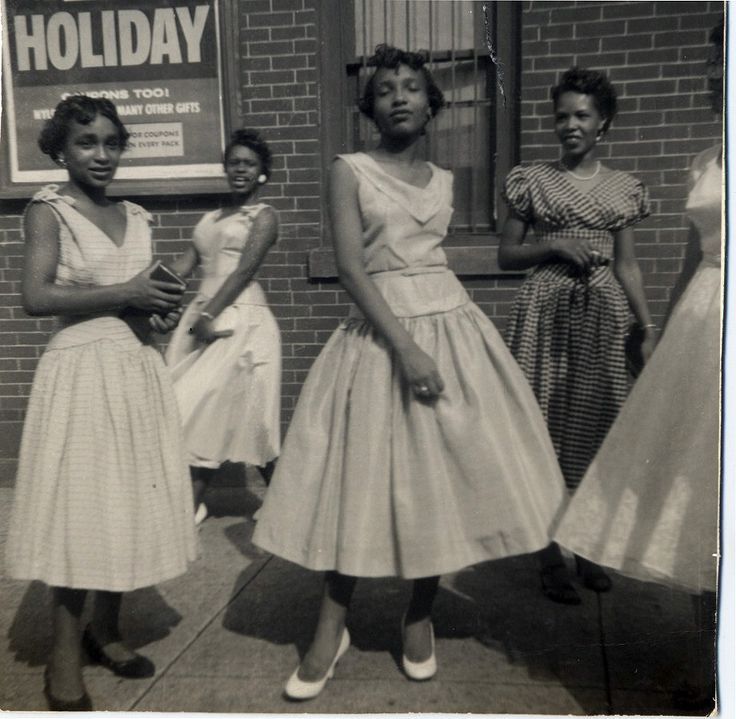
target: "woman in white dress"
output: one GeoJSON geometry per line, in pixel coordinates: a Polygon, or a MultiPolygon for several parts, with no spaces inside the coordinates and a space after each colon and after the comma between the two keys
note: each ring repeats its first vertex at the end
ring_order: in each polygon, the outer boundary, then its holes
{"type": "Polygon", "coordinates": [[[7,543],[7,572],[12,578],[43,581],[52,588],[53,646],[46,671],[45,692],[50,710],[90,710],[92,705],[82,678],[82,643],[89,657],[122,677],[136,678],[154,675],[153,663],[124,646],[117,626],[122,592],[151,585],[181,574],[197,555],[190,486],[183,458],[177,408],[168,371],[159,352],[148,341],[145,329],[169,330],[177,321],[182,289],[174,284],[152,280],[151,216],[137,204],[108,200],[106,193],[129,137],[111,101],[72,95],[59,104],[39,138],[40,149],[69,173],[64,186],[49,185],[34,196],[24,216],[25,253],[22,284],[24,310],[34,316],[57,316],[57,329],[37,367],[26,416],[7,543]],[[93,618],[80,640],[80,618],[88,590],[96,590],[93,618]],[[148,325],[153,312],[161,316],[148,325]]]}
{"type": "MultiPolygon", "coordinates": [[[[715,594],[717,586],[718,554],[721,327],[721,284],[723,150],[720,144],[699,154],[692,163],[686,212],[693,225],[685,263],[674,293],[676,301],[658,346],[636,382],[617,419],[583,479],[554,536],[556,542],[591,560],[638,579],[661,582],[696,595],[696,616],[699,629],[715,616],[715,594]]],[[[707,66],[714,112],[721,113],[723,100],[723,25],[712,32],[714,49],[707,66]]],[[[712,645],[696,652],[701,656],[711,656],[712,645]]],[[[713,688],[707,688],[704,698],[712,703],[713,688]]],[[[699,632],[707,643],[709,633],[699,632]]],[[[709,684],[714,675],[710,666],[709,684]]]]}
{"type": "Polygon", "coordinates": [[[186,456],[192,475],[197,523],[201,522],[208,514],[202,495],[214,474],[225,461],[240,462],[259,467],[267,484],[280,449],[280,404],[281,358],[280,333],[261,286],[253,278],[278,236],[277,216],[272,206],[257,202],[258,190],[267,182],[271,169],[271,152],[266,142],[254,131],[236,130],[224,152],[224,169],[231,192],[230,201],[224,208],[207,213],[196,226],[191,244],[171,266],[181,277],[191,274],[198,265],[202,266],[203,278],[197,295],[186,310],[166,352],[166,360],[171,368],[183,425],[186,456]]]}
{"type": "Polygon", "coordinates": [[[412,597],[401,624],[404,673],[413,680],[429,680],[437,670],[431,612],[440,574],[456,571],[478,562],[539,550],[548,543],[550,529],[565,495],[557,460],[535,397],[497,330],[470,298],[448,266],[441,246],[452,215],[452,174],[421,159],[421,136],[444,102],[422,55],[380,45],[372,62],[377,68],[367,85],[361,108],[376,124],[382,139],[375,150],[338,156],[329,175],[331,215],[339,279],[356,304],[349,317],[335,331],[314,364],[305,383],[271,485],[262,506],[253,541],[265,549],[310,569],[327,572],[315,639],[285,688],[292,700],[318,696],[351,641],[345,624],[348,606],[357,577],[399,576],[413,581],[412,597]]]}

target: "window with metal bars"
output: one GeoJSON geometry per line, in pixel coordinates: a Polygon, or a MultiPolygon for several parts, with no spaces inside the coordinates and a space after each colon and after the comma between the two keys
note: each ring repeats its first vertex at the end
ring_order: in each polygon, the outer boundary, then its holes
{"type": "Polygon", "coordinates": [[[432,123],[426,136],[425,156],[438,165],[452,170],[455,178],[454,215],[450,231],[455,244],[485,244],[497,230],[500,182],[518,158],[518,132],[516,90],[518,67],[518,2],[478,2],[467,0],[339,0],[322,0],[322,68],[332,73],[322,84],[326,168],[335,152],[348,152],[368,149],[377,143],[377,135],[372,122],[360,114],[356,104],[373,69],[366,64],[376,45],[386,43],[414,51],[423,50],[430,56],[428,65],[448,104],[432,123]],[[494,63],[490,50],[495,52],[500,64],[494,63]],[[502,74],[503,90],[498,82],[502,74]],[[334,66],[339,62],[339,74],[334,66]]]}

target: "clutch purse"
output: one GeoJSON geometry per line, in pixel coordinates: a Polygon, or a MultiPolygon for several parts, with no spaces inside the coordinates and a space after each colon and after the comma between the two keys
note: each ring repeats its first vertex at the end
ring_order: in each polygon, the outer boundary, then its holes
{"type": "Polygon", "coordinates": [[[642,352],[642,346],[645,336],[645,329],[637,323],[632,323],[629,329],[625,342],[625,356],[627,369],[630,375],[634,378],[638,377],[642,370],[644,365],[644,358],[642,352]]]}

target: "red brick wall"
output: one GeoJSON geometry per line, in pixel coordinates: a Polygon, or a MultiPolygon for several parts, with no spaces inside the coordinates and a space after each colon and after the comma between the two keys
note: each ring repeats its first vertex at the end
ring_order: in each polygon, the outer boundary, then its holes
{"type": "MultiPolygon", "coordinates": [[[[638,252],[646,273],[647,291],[657,315],[662,316],[682,253],[686,227],[683,215],[686,169],[694,153],[714,143],[721,133],[708,108],[703,75],[708,32],[722,11],[719,2],[576,3],[572,2],[526,2],[523,9],[522,157],[525,162],[556,157],[557,149],[550,127],[549,87],[570,63],[608,69],[621,94],[621,112],[603,149],[607,162],[634,173],[648,184],[655,202],[654,215],[638,230],[638,252]]],[[[322,244],[319,102],[317,60],[317,0],[239,0],[241,93],[243,125],[259,129],[270,142],[275,155],[273,176],[262,197],[279,210],[281,228],[279,244],[269,255],[259,275],[282,331],[284,364],[283,381],[283,421],[288,422],[303,379],[324,342],[346,312],[348,299],[337,282],[315,282],[308,280],[307,257],[309,250],[322,244]]],[[[53,321],[26,317],[19,302],[22,249],[20,218],[25,202],[0,200],[0,484],[11,483],[22,421],[36,363],[46,344],[53,321]]],[[[156,252],[167,258],[184,248],[200,215],[218,204],[218,197],[184,197],[171,200],[132,197],[154,213],[156,252]]],[[[519,281],[506,278],[475,278],[464,281],[476,302],[502,327],[519,281]]]]}
{"type": "Polygon", "coordinates": [[[708,35],[724,12],[720,2],[526,2],[523,13],[522,76],[522,161],[555,160],[559,150],[553,134],[549,89],[563,71],[573,65],[607,71],[619,94],[619,113],[608,136],[601,145],[599,155],[607,165],[631,172],[648,186],[653,203],[651,217],[638,226],[636,234],[637,252],[645,277],[646,292],[656,319],[660,321],[666,311],[670,292],[680,268],[688,231],[684,212],[687,170],[694,155],[721,140],[721,124],[711,111],[703,67],[710,47],[708,35]]]}

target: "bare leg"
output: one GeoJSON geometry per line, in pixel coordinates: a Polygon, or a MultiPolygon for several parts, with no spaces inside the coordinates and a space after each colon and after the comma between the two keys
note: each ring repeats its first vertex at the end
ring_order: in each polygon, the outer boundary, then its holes
{"type": "Polygon", "coordinates": [[[326,573],[324,589],[317,626],[313,640],[299,668],[298,677],[307,682],[320,681],[328,671],[338,650],[344,627],[348,608],[357,579],[332,571],[326,573]]]}
{"type": "Polygon", "coordinates": [[[270,485],[271,480],[276,464],[276,459],[269,461],[264,467],[257,467],[267,487],[270,485]]]}
{"type": "Polygon", "coordinates": [[[202,501],[207,488],[217,472],[215,469],[200,467],[192,467],[190,469],[190,473],[192,480],[194,505],[196,511],[202,501]]]}
{"type": "Polygon", "coordinates": [[[49,666],[49,686],[51,694],[59,700],[72,701],[80,698],[85,692],[82,674],[82,660],[80,626],[79,626],[87,591],[56,587],[52,591],[53,644],[49,666]]]}
{"type": "Polygon", "coordinates": [[[434,576],[414,580],[411,600],[404,619],[403,638],[403,651],[406,658],[413,662],[422,662],[428,659],[432,654],[431,630],[430,632],[432,606],[438,590],[439,576],[434,576]]]}
{"type": "Polygon", "coordinates": [[[97,591],[95,595],[94,609],[90,627],[93,636],[104,650],[105,654],[110,657],[113,661],[120,662],[128,661],[136,658],[136,654],[124,645],[119,630],[119,617],[122,598],[122,594],[118,592],[97,591]]]}

